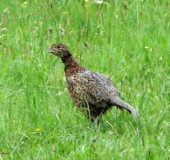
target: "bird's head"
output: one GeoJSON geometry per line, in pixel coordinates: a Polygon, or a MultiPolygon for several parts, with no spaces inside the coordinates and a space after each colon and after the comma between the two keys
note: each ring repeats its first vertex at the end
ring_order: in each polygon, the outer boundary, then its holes
{"type": "Polygon", "coordinates": [[[53,54],[59,57],[63,60],[71,56],[71,54],[68,47],[66,45],[59,43],[55,44],[53,44],[51,48],[49,48],[48,52],[53,54]]]}

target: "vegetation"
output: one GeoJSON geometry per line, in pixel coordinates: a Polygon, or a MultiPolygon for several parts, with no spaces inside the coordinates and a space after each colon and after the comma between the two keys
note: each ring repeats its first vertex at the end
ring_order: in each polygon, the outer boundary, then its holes
{"type": "Polygon", "coordinates": [[[107,160],[116,159],[170,159],[170,140],[169,136],[170,130],[170,65],[169,61],[170,57],[170,2],[167,0],[153,0],[149,1],[141,0],[132,1],[116,0],[107,0],[100,4],[101,1],[83,0],[76,1],[70,0],[46,1],[34,0],[28,1],[14,0],[2,0],[0,7],[1,14],[0,29],[0,146],[0,159],[73,159],[107,160]],[[68,45],[73,54],[80,64],[92,70],[108,75],[113,81],[120,92],[123,99],[139,110],[140,115],[135,123],[132,117],[128,112],[122,112],[114,108],[109,111],[106,115],[102,116],[102,123],[98,126],[93,124],[81,113],[76,109],[71,101],[66,88],[63,65],[57,57],[48,54],[47,50],[52,44],[57,42],[61,42],[68,45]]]}

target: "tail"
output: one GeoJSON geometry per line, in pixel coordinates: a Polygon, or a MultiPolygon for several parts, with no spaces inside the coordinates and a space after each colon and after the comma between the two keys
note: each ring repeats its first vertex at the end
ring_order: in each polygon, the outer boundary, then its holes
{"type": "Polygon", "coordinates": [[[133,116],[133,118],[135,121],[138,114],[138,111],[130,105],[122,100],[118,97],[115,97],[111,100],[113,101],[113,105],[118,106],[116,107],[124,108],[130,112],[133,116]]]}

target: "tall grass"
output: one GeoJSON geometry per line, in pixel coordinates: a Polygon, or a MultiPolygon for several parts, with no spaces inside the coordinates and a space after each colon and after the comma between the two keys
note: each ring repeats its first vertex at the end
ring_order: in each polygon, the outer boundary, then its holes
{"type": "Polygon", "coordinates": [[[169,61],[170,57],[170,5],[169,1],[154,0],[150,1],[123,1],[125,0],[106,1],[102,4],[97,4],[90,0],[86,1],[82,0],[78,1],[67,0],[55,1],[22,1],[2,0],[0,7],[1,14],[0,31],[0,133],[0,159],[102,159],[170,159],[170,141],[169,137],[170,129],[170,65],[169,61]],[[61,42],[69,46],[71,51],[79,63],[85,67],[98,72],[106,74],[114,81],[115,85],[119,90],[123,99],[139,110],[140,115],[135,123],[132,118],[127,112],[121,112],[113,107],[107,114],[102,117],[102,123],[98,126],[93,125],[86,117],[75,108],[69,97],[66,87],[63,65],[59,59],[47,53],[47,49],[55,42],[61,42]]]}

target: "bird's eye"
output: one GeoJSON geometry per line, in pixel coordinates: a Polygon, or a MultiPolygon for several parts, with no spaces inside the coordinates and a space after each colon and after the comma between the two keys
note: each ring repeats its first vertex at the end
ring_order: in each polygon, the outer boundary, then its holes
{"type": "Polygon", "coordinates": [[[58,49],[61,49],[61,46],[57,46],[58,49]]]}
{"type": "Polygon", "coordinates": [[[53,46],[54,49],[58,49],[58,46],[54,45],[56,46],[53,46]]]}

